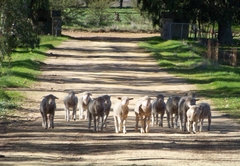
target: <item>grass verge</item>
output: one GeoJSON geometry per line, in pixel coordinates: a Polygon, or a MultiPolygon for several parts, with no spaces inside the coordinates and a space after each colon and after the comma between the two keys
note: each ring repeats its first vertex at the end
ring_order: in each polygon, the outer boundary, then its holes
{"type": "Polygon", "coordinates": [[[40,70],[40,62],[46,59],[45,55],[46,51],[53,48],[58,45],[63,41],[67,39],[67,37],[42,36],[41,36],[41,42],[40,47],[33,50],[28,50],[20,48],[16,49],[9,58],[5,58],[2,64],[2,67],[0,71],[0,120],[4,119],[10,114],[12,114],[14,109],[18,107],[24,97],[21,93],[16,91],[6,90],[8,88],[19,88],[28,87],[37,80],[37,76],[41,73],[40,70]]]}
{"type": "MultiPolygon", "coordinates": [[[[149,38],[144,42],[140,43],[139,46],[148,50],[157,61],[160,67],[164,69],[168,72],[181,77],[185,78],[189,83],[196,84],[198,88],[198,94],[212,100],[216,110],[224,112],[228,114],[231,118],[240,119],[240,104],[239,100],[240,92],[240,75],[240,68],[236,67],[226,66],[212,63],[199,55],[197,51],[196,44],[194,44],[194,41],[181,41],[171,40],[165,41],[158,37],[152,37],[154,38],[149,38]]],[[[205,49],[203,46],[201,49],[205,49]]]]}

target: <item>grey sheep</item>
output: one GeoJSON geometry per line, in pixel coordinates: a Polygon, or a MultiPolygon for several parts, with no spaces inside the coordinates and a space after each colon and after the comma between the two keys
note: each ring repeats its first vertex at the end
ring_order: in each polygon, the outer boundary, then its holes
{"type": "Polygon", "coordinates": [[[166,103],[166,108],[167,120],[169,129],[170,127],[174,127],[173,128],[175,127],[176,128],[178,127],[177,123],[178,119],[178,104],[181,97],[177,96],[172,96],[170,97],[169,97],[166,103]],[[173,113],[174,115],[175,120],[175,124],[174,126],[173,119],[173,113]],[[171,120],[171,124],[170,126],[170,122],[171,120]]]}
{"type": "Polygon", "coordinates": [[[166,109],[166,105],[164,101],[164,95],[160,94],[159,93],[157,97],[154,101],[153,99],[152,106],[152,113],[151,111],[152,115],[151,113],[152,117],[152,126],[154,126],[154,121],[155,123],[155,124],[160,126],[163,127],[163,117],[165,113],[166,109]],[[158,125],[158,116],[160,113],[160,121],[158,125]]]}
{"type": "Polygon", "coordinates": [[[106,105],[104,115],[104,127],[107,127],[107,119],[109,115],[112,103],[111,100],[111,95],[102,95],[101,98],[102,96],[105,100],[106,105]]]}
{"type": "Polygon", "coordinates": [[[59,99],[57,97],[51,94],[50,94],[46,96],[45,96],[41,102],[40,105],[40,112],[42,116],[42,127],[45,129],[50,128],[54,128],[54,118],[56,107],[55,99],[59,99]],[[47,118],[47,114],[49,114],[49,121],[50,125],[48,126],[47,118]]]}
{"type": "Polygon", "coordinates": [[[135,107],[134,111],[135,111],[136,120],[135,131],[138,131],[138,125],[139,119],[140,117],[141,127],[141,131],[139,132],[144,133],[148,133],[149,131],[149,126],[150,122],[151,112],[152,107],[151,102],[152,99],[148,96],[143,96],[145,97],[140,98],[136,104],[135,107]]]}
{"type": "Polygon", "coordinates": [[[188,110],[187,111],[187,116],[188,128],[187,126],[188,132],[191,132],[193,130],[194,135],[195,134],[197,130],[198,122],[201,112],[201,109],[200,111],[199,106],[195,105],[190,105],[188,110]]]}
{"type": "Polygon", "coordinates": [[[191,105],[196,105],[196,101],[200,100],[198,99],[196,99],[190,96],[184,96],[180,98],[178,105],[178,118],[180,118],[180,130],[185,131],[186,131],[186,124],[187,118],[186,113],[190,106],[191,105]]]}
{"type": "Polygon", "coordinates": [[[212,114],[211,113],[211,109],[209,104],[207,103],[200,103],[196,105],[200,107],[199,108],[201,111],[200,118],[199,116],[200,127],[199,131],[201,132],[202,130],[204,118],[208,118],[208,131],[210,131],[211,119],[212,114]]]}
{"type": "Polygon", "coordinates": [[[76,120],[76,113],[78,102],[78,98],[74,95],[77,94],[73,91],[70,91],[67,96],[65,96],[64,100],[63,100],[65,112],[65,120],[70,121],[70,110],[68,109],[72,108],[73,110],[72,115],[72,119],[76,120]]]}
{"type": "Polygon", "coordinates": [[[88,92],[83,92],[79,98],[78,104],[79,106],[79,118],[80,120],[83,119],[83,116],[86,121],[88,117],[88,105],[90,100],[91,100],[90,96],[92,96],[92,93],[88,92]]]}
{"type": "Polygon", "coordinates": [[[90,101],[88,105],[88,118],[89,122],[88,127],[90,130],[91,126],[91,122],[93,118],[94,124],[94,131],[96,131],[96,126],[98,126],[98,131],[99,129],[99,121],[101,117],[101,131],[103,131],[103,127],[104,123],[103,124],[104,118],[104,114],[106,106],[106,103],[104,98],[100,96],[98,97],[90,100],[90,101]],[[96,125],[97,119],[98,121],[98,125],[96,125]]]}
{"type": "Polygon", "coordinates": [[[113,113],[115,129],[115,132],[118,133],[122,131],[123,131],[124,134],[126,134],[126,122],[129,110],[129,106],[128,108],[129,102],[131,100],[133,100],[133,98],[130,98],[125,96],[123,97],[118,97],[119,100],[122,100],[116,103],[115,104],[113,108],[113,113]]]}

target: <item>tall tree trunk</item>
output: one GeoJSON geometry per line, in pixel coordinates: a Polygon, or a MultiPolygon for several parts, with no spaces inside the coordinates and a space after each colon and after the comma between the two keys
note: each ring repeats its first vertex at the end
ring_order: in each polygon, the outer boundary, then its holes
{"type": "Polygon", "coordinates": [[[227,20],[226,20],[219,22],[218,23],[218,39],[219,43],[224,44],[231,44],[232,42],[232,38],[233,40],[231,25],[232,27],[231,19],[227,20]]]}
{"type": "Polygon", "coordinates": [[[119,0],[120,4],[119,8],[122,8],[123,6],[123,0],[119,0]]]}

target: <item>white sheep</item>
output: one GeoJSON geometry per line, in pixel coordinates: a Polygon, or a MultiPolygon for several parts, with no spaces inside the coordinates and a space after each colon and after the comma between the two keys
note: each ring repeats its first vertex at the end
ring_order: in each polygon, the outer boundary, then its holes
{"type": "Polygon", "coordinates": [[[80,120],[84,118],[86,121],[88,118],[88,105],[90,100],[91,100],[90,96],[92,96],[92,93],[88,92],[83,92],[79,98],[79,102],[78,100],[79,106],[79,118],[80,120]]]}
{"type": "Polygon", "coordinates": [[[126,96],[122,97],[118,97],[119,100],[122,100],[116,103],[115,104],[113,108],[113,113],[115,128],[115,132],[118,133],[122,131],[123,131],[124,134],[126,134],[126,122],[129,110],[128,104],[129,106],[129,100],[133,100],[133,98],[125,97],[126,96]]]}
{"type": "Polygon", "coordinates": [[[163,117],[165,113],[166,107],[166,105],[164,101],[164,95],[160,94],[159,94],[155,100],[153,100],[152,105],[152,126],[154,126],[154,122],[156,125],[162,126],[160,127],[163,127],[163,117]],[[158,116],[160,113],[160,121],[158,125],[158,116]]]}
{"type": "Polygon", "coordinates": [[[139,132],[143,133],[147,133],[149,132],[149,128],[151,113],[151,107],[152,109],[151,100],[152,100],[149,96],[145,96],[141,98],[140,98],[136,104],[135,107],[134,111],[135,111],[136,120],[135,131],[138,131],[138,125],[139,119],[140,117],[141,127],[141,131],[139,132]]]}
{"type": "Polygon", "coordinates": [[[76,113],[78,102],[78,98],[74,95],[77,94],[73,91],[70,91],[67,96],[65,96],[64,100],[63,100],[65,112],[65,120],[70,121],[70,110],[68,109],[72,108],[73,110],[72,115],[72,119],[76,120],[76,113]]]}
{"type": "Polygon", "coordinates": [[[199,116],[200,127],[199,131],[201,132],[202,130],[204,118],[208,118],[208,131],[210,131],[211,119],[212,114],[211,113],[211,109],[209,104],[207,103],[201,103],[197,104],[197,105],[201,111],[200,118],[199,116]]]}
{"type": "Polygon", "coordinates": [[[201,109],[200,111],[199,106],[195,105],[190,105],[188,110],[187,111],[187,116],[188,128],[187,128],[189,133],[190,132],[191,132],[193,128],[193,133],[195,134],[197,130],[198,123],[201,112],[201,109]]]}

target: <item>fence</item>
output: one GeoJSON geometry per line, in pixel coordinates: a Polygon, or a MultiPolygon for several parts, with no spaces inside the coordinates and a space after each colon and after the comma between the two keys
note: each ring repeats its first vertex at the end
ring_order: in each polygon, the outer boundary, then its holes
{"type": "Polygon", "coordinates": [[[200,40],[201,44],[208,46],[207,47],[207,52],[203,53],[202,52],[202,57],[203,56],[208,59],[214,62],[219,64],[228,65],[236,67],[240,65],[240,52],[239,52],[237,47],[224,46],[219,44],[216,40],[210,39],[202,39],[200,40]]]}

